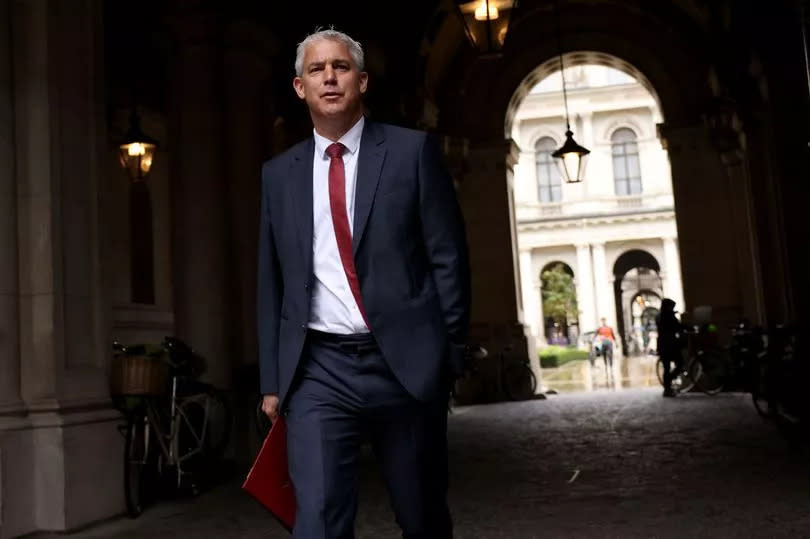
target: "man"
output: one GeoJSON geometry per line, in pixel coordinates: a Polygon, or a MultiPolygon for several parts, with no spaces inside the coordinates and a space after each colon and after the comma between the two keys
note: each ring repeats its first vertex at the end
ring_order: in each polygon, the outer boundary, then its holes
{"type": "Polygon", "coordinates": [[[671,299],[665,297],[662,302],[660,311],[656,318],[658,337],[657,344],[658,350],[664,369],[664,397],[675,397],[676,393],[672,387],[673,376],[671,369],[673,365],[678,373],[681,367],[681,334],[684,328],[674,312],[675,302],[671,299]]]}
{"type": "Polygon", "coordinates": [[[616,338],[612,328],[607,325],[606,318],[602,317],[601,320],[601,325],[597,330],[597,338],[600,343],[600,350],[606,369],[612,368],[613,350],[616,338]]]}
{"type": "Polygon", "coordinates": [[[349,36],[330,29],[311,34],[297,47],[294,87],[298,97],[307,103],[314,126],[314,136],[263,165],[258,286],[258,311],[261,387],[264,411],[272,419],[283,413],[287,421],[289,468],[298,504],[293,538],[352,538],[357,501],[359,448],[367,434],[380,461],[394,512],[405,538],[452,537],[452,528],[447,507],[446,403],[452,379],[461,374],[469,319],[469,272],[464,227],[452,183],[443,166],[439,149],[425,134],[364,119],[362,97],[368,87],[361,46],[349,36]]]}

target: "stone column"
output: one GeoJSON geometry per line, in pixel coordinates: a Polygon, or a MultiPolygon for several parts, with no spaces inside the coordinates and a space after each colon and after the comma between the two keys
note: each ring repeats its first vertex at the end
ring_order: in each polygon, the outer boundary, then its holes
{"type": "Polygon", "coordinates": [[[471,338],[483,342],[485,346],[495,352],[507,345],[511,346],[514,354],[532,358],[537,363],[534,345],[529,343],[528,331],[519,317],[519,286],[513,196],[507,173],[507,155],[510,167],[516,152],[511,144],[500,141],[472,143],[469,153],[469,172],[464,176],[459,189],[459,199],[465,219],[472,272],[472,319],[471,338]]]}
{"type": "Polygon", "coordinates": [[[577,254],[577,267],[575,275],[578,308],[580,313],[579,317],[580,331],[583,332],[596,330],[598,322],[596,318],[594,298],[594,277],[591,259],[590,245],[586,244],[576,244],[577,254]]]}
{"type": "Polygon", "coordinates": [[[11,429],[2,433],[3,449],[0,479],[0,490],[4,490],[1,519],[3,527],[21,535],[38,529],[57,531],[74,528],[122,512],[122,498],[109,493],[121,493],[121,438],[114,426],[121,415],[110,409],[107,376],[109,306],[105,297],[100,268],[99,193],[107,152],[103,65],[103,6],[101,0],[34,0],[12,3],[13,18],[12,31],[14,101],[13,114],[17,211],[16,216],[18,257],[20,396],[25,403],[25,412],[11,429]]]}
{"type": "MultiPolygon", "coordinates": [[[[226,230],[228,201],[224,128],[222,51],[220,22],[214,12],[183,12],[174,27],[175,53],[170,71],[173,76],[171,81],[170,138],[175,145],[172,153],[173,281],[176,334],[208,360],[207,380],[217,385],[228,385],[230,381],[230,352],[227,348],[226,331],[231,313],[227,308],[227,267],[229,253],[226,230]]],[[[178,1],[177,9],[184,10],[184,4],[178,1]]]]}
{"type": "Polygon", "coordinates": [[[682,310],[683,306],[683,294],[681,280],[680,257],[675,237],[663,237],[665,277],[663,283],[665,296],[675,301],[677,306],[676,309],[682,310]]]}
{"type": "Polygon", "coordinates": [[[706,128],[701,126],[678,127],[659,125],[659,134],[670,159],[673,189],[676,206],[676,217],[682,267],[684,303],[680,309],[686,314],[698,305],[712,305],[714,320],[722,327],[726,327],[744,314],[745,297],[755,286],[745,279],[738,260],[738,241],[748,241],[738,228],[734,216],[738,196],[729,191],[744,188],[741,184],[732,189],[718,153],[711,145],[706,128]],[[712,201],[711,207],[707,206],[706,201],[712,201]]]}
{"type": "MultiPolygon", "coordinates": [[[[761,261],[759,254],[757,231],[755,222],[756,218],[753,207],[750,176],[747,152],[740,150],[738,159],[725,160],[725,165],[728,181],[728,190],[734,224],[734,228],[738,231],[735,237],[738,268],[744,288],[741,293],[743,315],[752,322],[761,324],[765,322],[764,291],[761,261]]],[[[774,263],[771,259],[767,263],[774,263]]]]}
{"type": "Polygon", "coordinates": [[[539,277],[533,267],[531,250],[521,250],[520,255],[521,285],[523,296],[523,306],[524,322],[530,329],[538,345],[542,340],[544,335],[542,320],[542,300],[540,292],[540,286],[539,277]]]}
{"type": "Polygon", "coordinates": [[[15,175],[14,149],[13,94],[11,43],[11,10],[9,2],[0,5],[0,262],[0,337],[0,400],[0,416],[6,410],[13,410],[19,407],[20,399],[20,371],[18,337],[18,308],[17,201],[15,175]]]}
{"type": "Polygon", "coordinates": [[[594,323],[598,326],[603,317],[607,319],[607,323],[612,327],[616,328],[616,314],[613,283],[610,277],[606,266],[605,251],[605,247],[603,243],[596,243],[591,245],[593,256],[593,274],[594,276],[596,313],[594,323]]]}
{"type": "Polygon", "coordinates": [[[265,156],[265,136],[268,120],[264,114],[268,80],[270,76],[270,58],[276,46],[264,26],[250,21],[238,21],[231,23],[225,34],[224,64],[225,128],[227,135],[224,148],[229,205],[227,246],[229,250],[228,283],[228,350],[235,367],[257,362],[256,299],[256,278],[261,165],[265,156]]]}

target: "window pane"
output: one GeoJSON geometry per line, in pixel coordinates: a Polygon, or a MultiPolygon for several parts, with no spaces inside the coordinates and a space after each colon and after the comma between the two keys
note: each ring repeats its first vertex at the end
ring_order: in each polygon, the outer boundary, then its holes
{"type": "Polygon", "coordinates": [[[552,190],[551,195],[552,193],[551,200],[553,202],[558,202],[562,200],[562,189],[560,184],[558,180],[557,185],[555,185],[551,188],[552,190]]]}
{"type": "Polygon", "coordinates": [[[616,187],[616,194],[620,196],[628,194],[628,189],[627,180],[623,179],[617,178],[615,183],[616,187]]]}
{"type": "Polygon", "coordinates": [[[613,161],[614,177],[616,181],[622,180],[627,178],[627,168],[626,157],[622,155],[618,156],[614,156],[613,161]]]}
{"type": "Polygon", "coordinates": [[[630,185],[630,194],[637,195],[642,193],[642,187],[641,180],[640,178],[636,178],[631,180],[630,185]]]}
{"type": "Polygon", "coordinates": [[[627,160],[627,173],[628,177],[635,178],[641,178],[640,170],[639,157],[637,153],[628,155],[627,160]]]}

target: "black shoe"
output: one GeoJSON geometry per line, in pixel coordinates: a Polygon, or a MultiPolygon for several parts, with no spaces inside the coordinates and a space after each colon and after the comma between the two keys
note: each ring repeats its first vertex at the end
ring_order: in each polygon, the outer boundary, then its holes
{"type": "Polygon", "coordinates": [[[676,397],[677,393],[670,387],[669,388],[665,388],[663,393],[663,397],[676,397]]]}

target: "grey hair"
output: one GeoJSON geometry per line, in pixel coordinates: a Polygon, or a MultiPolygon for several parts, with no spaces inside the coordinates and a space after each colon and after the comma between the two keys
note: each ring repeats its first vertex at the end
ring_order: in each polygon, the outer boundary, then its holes
{"type": "Polygon", "coordinates": [[[364,67],[364,53],[361,44],[346,34],[331,27],[327,29],[317,28],[314,32],[306,37],[303,41],[299,43],[296,50],[295,67],[296,76],[301,76],[303,73],[303,65],[306,48],[311,44],[317,41],[324,40],[330,40],[342,42],[346,45],[353,60],[359,71],[363,71],[364,67]]]}

